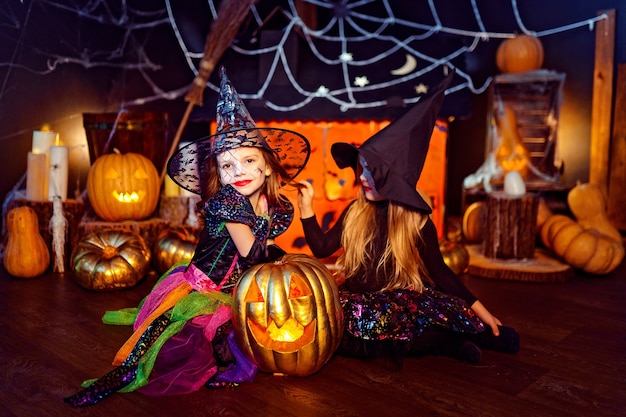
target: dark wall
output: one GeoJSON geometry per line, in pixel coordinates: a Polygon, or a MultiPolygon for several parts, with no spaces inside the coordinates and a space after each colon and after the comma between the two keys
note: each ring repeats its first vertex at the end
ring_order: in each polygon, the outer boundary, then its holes
{"type": "MultiPolygon", "coordinates": [[[[171,71],[171,62],[184,61],[168,24],[147,28],[128,41],[143,47],[153,60],[154,67],[138,70],[123,69],[122,60],[132,63],[136,57],[128,56],[120,57],[120,66],[92,67],[75,63],[60,63],[54,68],[41,67],[42,51],[46,51],[45,42],[58,42],[60,32],[64,39],[75,39],[85,50],[75,51],[76,45],[63,45],[68,55],[88,56],[96,51],[105,51],[119,44],[123,34],[90,30],[91,26],[103,27],[87,20],[62,21],[64,12],[41,2],[8,2],[2,8],[9,7],[17,19],[1,22],[0,33],[0,120],[0,196],[4,197],[19,181],[26,169],[26,156],[31,144],[31,134],[45,123],[51,124],[73,147],[71,162],[76,168],[70,175],[70,190],[83,188],[89,163],[85,146],[78,138],[82,127],[81,114],[89,112],[117,112],[125,101],[146,94],[137,90],[146,86],[142,71],[157,79],[161,88],[175,88],[188,83],[189,71],[171,71]],[[88,42],[83,38],[88,35],[93,38],[88,42]]],[[[566,73],[566,80],[559,133],[559,145],[565,168],[563,182],[570,183],[588,180],[590,122],[595,34],[586,27],[541,38],[545,51],[544,68],[566,73]]],[[[487,94],[470,95],[469,113],[451,124],[448,151],[447,214],[459,215],[461,206],[461,185],[464,177],[474,172],[484,162],[487,119],[487,94]]],[[[602,9],[617,9],[616,62],[626,62],[626,0],[519,0],[521,18],[529,29],[540,31],[593,17],[602,9]]],[[[494,58],[499,39],[481,43],[465,60],[466,69],[477,81],[498,74],[494,58]]],[[[489,31],[514,32],[516,27],[510,11],[510,2],[498,0],[477,0],[489,31]]],[[[158,100],[134,107],[144,110],[168,112],[174,129],[182,117],[186,104],[180,96],[169,100],[158,100]]],[[[188,127],[190,137],[205,132],[205,122],[191,122],[188,127]]],[[[290,114],[289,118],[316,118],[310,111],[290,114]]],[[[466,14],[456,14],[453,8],[444,13],[457,20],[462,20],[466,14]]],[[[133,1],[144,6],[156,3],[155,9],[164,7],[157,2],[133,1]]],[[[77,14],[64,14],[75,19],[77,14]]],[[[50,55],[48,63],[56,58],[50,55]]]]}

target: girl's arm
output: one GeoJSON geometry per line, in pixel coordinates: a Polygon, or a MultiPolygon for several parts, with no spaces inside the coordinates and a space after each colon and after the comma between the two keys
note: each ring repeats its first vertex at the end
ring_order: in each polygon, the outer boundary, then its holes
{"type": "Polygon", "coordinates": [[[225,225],[240,255],[244,257],[247,257],[252,247],[255,242],[256,238],[252,232],[251,228],[247,225],[240,223],[227,222],[225,225]]]}
{"type": "Polygon", "coordinates": [[[325,258],[334,254],[341,246],[341,239],[343,220],[345,214],[345,210],[332,228],[326,232],[322,230],[316,219],[312,204],[314,193],[313,186],[307,181],[301,181],[302,186],[298,191],[298,204],[300,211],[300,217],[306,241],[314,256],[318,258],[325,258]]]}
{"type": "Polygon", "coordinates": [[[489,326],[495,336],[499,336],[499,332],[498,325],[502,325],[501,321],[490,313],[484,305],[478,300],[471,305],[472,309],[485,325],[489,326]]]}

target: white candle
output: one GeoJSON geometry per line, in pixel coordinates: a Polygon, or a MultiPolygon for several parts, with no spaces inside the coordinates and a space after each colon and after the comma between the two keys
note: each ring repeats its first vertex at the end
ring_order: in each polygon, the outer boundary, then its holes
{"type": "Polygon", "coordinates": [[[180,192],[181,188],[168,176],[165,176],[164,183],[164,190],[165,196],[170,197],[178,196],[180,192]]]}
{"type": "Polygon", "coordinates": [[[51,147],[57,144],[57,133],[52,131],[34,131],[32,137],[32,152],[36,154],[48,154],[51,147]]]}
{"type": "Polygon", "coordinates": [[[69,148],[66,146],[52,146],[50,149],[50,164],[48,186],[48,199],[52,201],[55,196],[60,196],[63,202],[67,199],[68,178],[69,168],[69,148]]]}
{"type": "Polygon", "coordinates": [[[28,200],[35,201],[46,201],[48,194],[47,195],[48,188],[47,183],[48,171],[46,155],[29,152],[27,162],[26,196],[28,200]]]}

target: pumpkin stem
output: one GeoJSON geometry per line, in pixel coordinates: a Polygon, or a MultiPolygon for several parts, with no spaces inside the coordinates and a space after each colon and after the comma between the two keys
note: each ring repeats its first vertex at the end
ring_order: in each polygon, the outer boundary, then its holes
{"type": "Polygon", "coordinates": [[[102,257],[105,259],[110,259],[118,255],[118,251],[116,247],[107,244],[104,248],[103,250],[102,257]]]}

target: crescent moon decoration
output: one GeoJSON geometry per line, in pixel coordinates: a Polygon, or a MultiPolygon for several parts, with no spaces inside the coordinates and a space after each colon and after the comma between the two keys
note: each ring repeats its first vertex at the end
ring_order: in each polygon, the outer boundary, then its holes
{"type": "Polygon", "coordinates": [[[409,54],[406,54],[406,60],[404,64],[400,67],[389,72],[393,75],[404,75],[408,74],[412,72],[416,69],[417,65],[417,61],[415,57],[409,54]]]}

